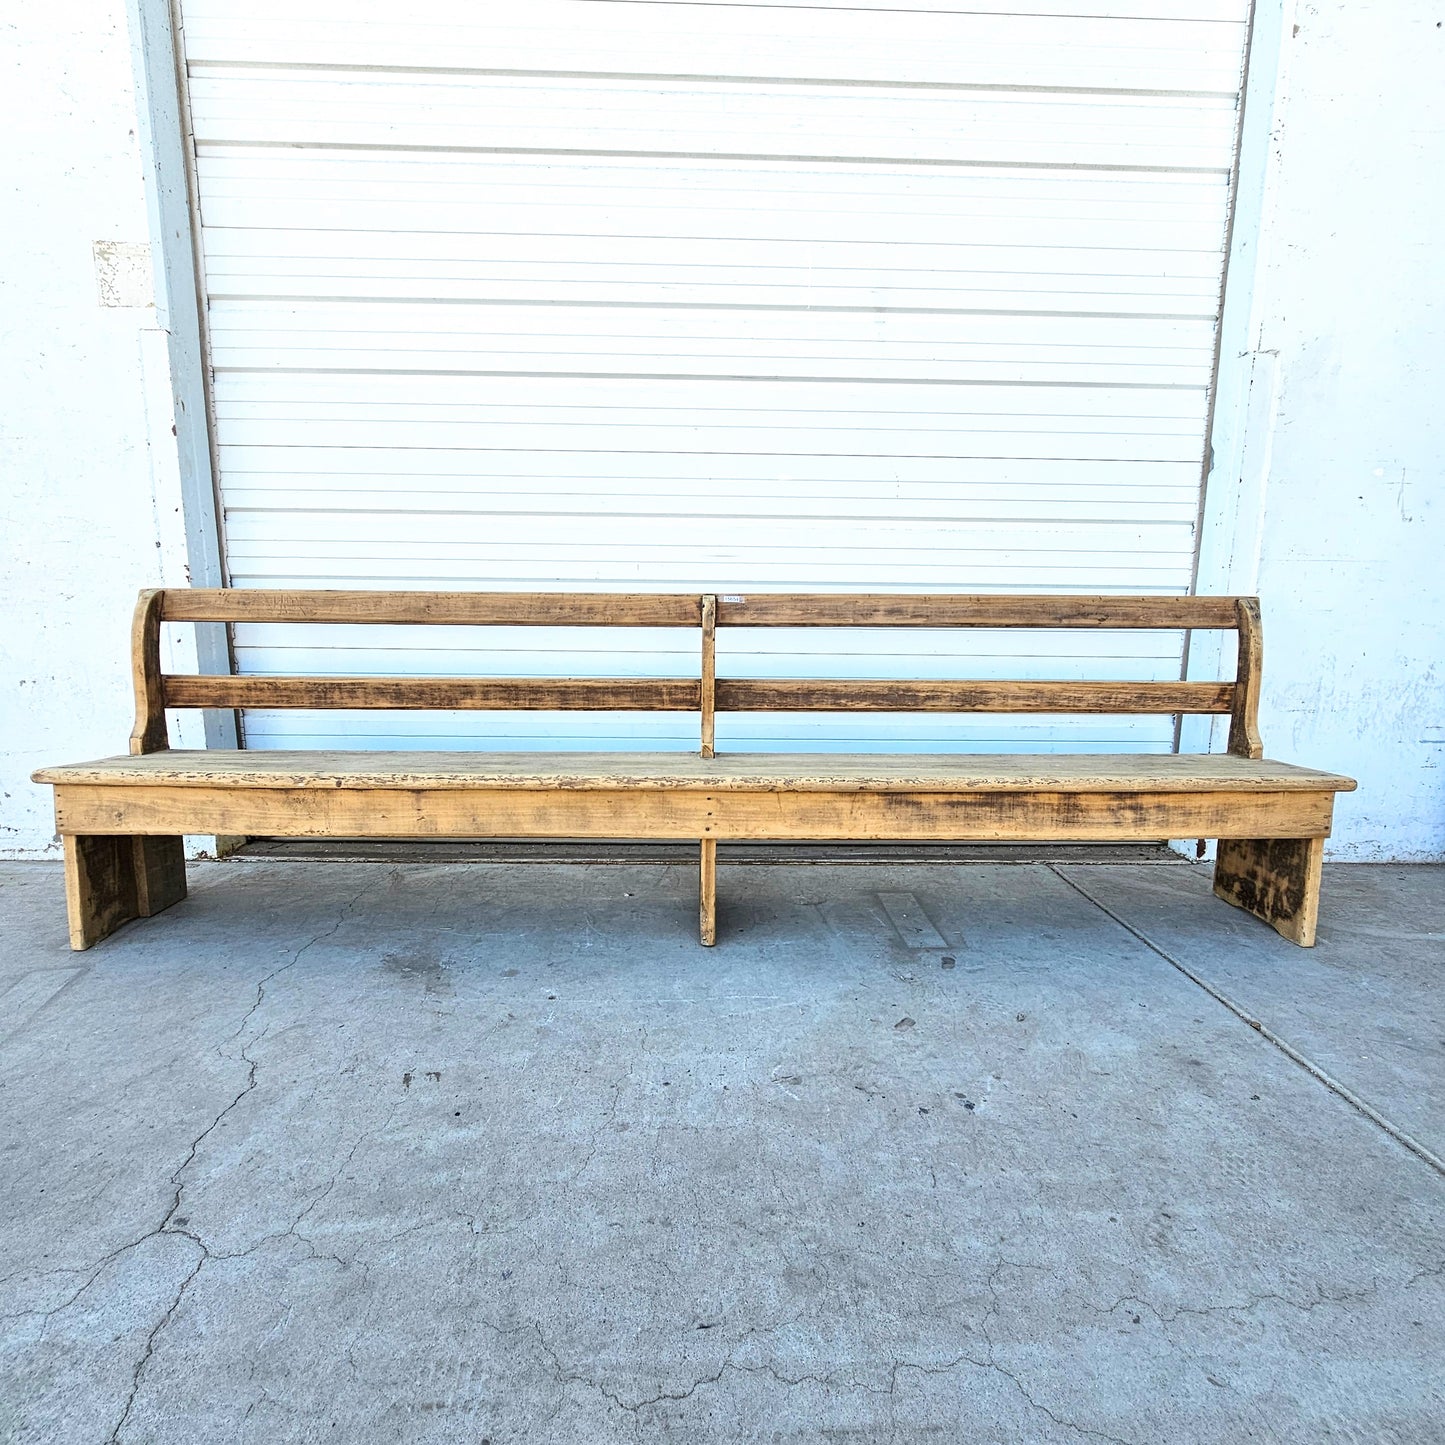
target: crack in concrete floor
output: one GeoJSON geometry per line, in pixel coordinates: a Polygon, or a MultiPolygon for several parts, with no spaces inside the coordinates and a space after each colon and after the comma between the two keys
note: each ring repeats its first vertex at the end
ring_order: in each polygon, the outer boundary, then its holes
{"type": "MultiPolygon", "coordinates": [[[[188,1179],[212,1134],[260,1087],[261,1063],[252,1054],[283,1021],[294,1029],[296,999],[291,1007],[250,1034],[233,1057],[248,1067],[244,1084],[193,1138],[185,1157],[169,1174],[173,1195],[159,1225],[83,1266],[61,1266],[29,1273],[30,1281],[85,1273],[85,1280],[56,1306],[8,1313],[7,1320],[40,1317],[42,1340],[55,1318],[73,1309],[120,1257],[159,1237],[183,1240],[196,1251],[194,1260],[162,1303],[163,1307],[141,1339],[131,1365],[128,1389],[105,1439],[118,1444],[131,1435],[137,1405],[147,1396],[147,1381],[164,1340],[208,1264],[253,1258],[292,1237],[305,1246],[311,1259],[359,1269],[363,1292],[370,1286],[372,1263],[361,1258],[420,1231],[446,1227],[446,1221],[422,1222],[363,1244],[350,1254],[322,1252],[299,1226],[331,1199],[365,1143],[387,1136],[404,1100],[395,1100],[377,1121],[355,1131],[348,1148],[317,1190],[311,1191],[286,1228],[262,1233],[241,1250],[215,1249],[191,1219],[180,1214],[188,1179]]],[[[509,1337],[532,1337],[548,1361],[554,1385],[582,1384],[634,1419],[663,1407],[687,1405],[700,1390],[720,1386],[727,1376],[765,1377],[789,1390],[811,1385],[826,1392],[857,1392],[895,1398],[901,1375],[944,1377],[965,1368],[1005,1378],[1030,1410],[1063,1432],[1132,1445],[1127,1436],[1109,1431],[1045,1400],[1047,1387],[1037,1379],[1026,1384],[1020,1369],[1000,1362],[994,1335],[1004,1300],[999,1281],[1005,1270],[1050,1272],[1045,1266],[1011,1258],[1000,1249],[983,1284],[987,1304],[976,1324],[986,1347],[980,1352],[964,1350],[934,1358],[891,1352],[872,1363],[886,1386],[834,1368],[791,1370],[775,1360],[750,1363],[737,1358],[754,1337],[783,1327],[752,1324],[729,1345],[718,1364],[682,1383],[635,1395],[604,1374],[564,1364],[561,1351],[538,1320],[508,1328],[476,1315],[484,1327],[509,1337]]],[[[1308,1315],[1323,1306],[1349,1310],[1439,1279],[1445,1266],[1439,1262],[1421,1265],[1393,1280],[1381,1273],[1372,1273],[1368,1284],[1348,1288],[1316,1289],[1313,1297],[1295,1297],[1280,1290],[1251,1291],[1242,1299],[1195,1304],[1155,1304],[1147,1295],[1132,1291],[1112,1296],[1113,1303],[1099,1305],[1080,1297],[1081,1307],[1106,1320],[1126,1305],[1151,1313],[1165,1327],[1188,1324],[1211,1316],[1232,1317],[1272,1306],[1308,1315]]],[[[573,1192],[615,1136],[620,1103],[626,1091],[636,1111],[637,1067],[649,1055],[645,1027],[642,1050],[600,1095],[605,1101],[596,1116],[586,1112],[584,1158],[562,1185],[573,1192]]],[[[269,997],[268,986],[284,975],[293,975],[304,956],[319,943],[334,938],[378,882],[369,878],[327,927],[312,934],[284,964],[267,972],[255,985],[255,995],[229,1042],[246,1034],[269,997]]],[[[1060,880],[1166,962],[1178,967],[1170,955],[1067,877],[1056,873],[1060,880]]],[[[268,1408],[284,1408],[264,1381],[260,1393],[246,1405],[244,1420],[268,1408]]],[[[610,944],[606,919],[589,904],[584,912],[595,938],[610,944]]],[[[494,1230],[477,1231],[475,1214],[451,1211],[472,1238],[495,1236],[494,1230]]],[[[795,1082],[825,1078],[829,1070],[809,1068],[795,1082]]],[[[433,898],[427,915],[434,920],[444,911],[444,898],[433,898]]],[[[890,986],[906,983],[886,961],[890,986]]],[[[351,1369],[357,1369],[354,1343],[346,1349],[351,1369]]],[[[837,953],[837,927],[829,928],[831,950],[837,953]]],[[[661,1168],[661,1154],[653,1153],[653,1170],[661,1168]]],[[[369,938],[356,945],[362,951],[374,946],[369,938]]],[[[806,1311],[790,1317],[795,1329],[806,1311]]],[[[9,1281],[26,1275],[20,1270],[4,1277],[9,1281]]],[[[944,1310],[939,1318],[953,1318],[957,1312],[944,1310]]],[[[401,869],[388,874],[394,886],[401,869]]],[[[545,1015],[556,1026],[555,1010],[545,1015]]]]}

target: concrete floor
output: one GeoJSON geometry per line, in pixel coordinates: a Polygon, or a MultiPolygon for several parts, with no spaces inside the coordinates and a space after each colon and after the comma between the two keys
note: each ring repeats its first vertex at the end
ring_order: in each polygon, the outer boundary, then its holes
{"type": "Polygon", "coordinates": [[[1207,871],[1191,866],[724,866],[719,947],[696,946],[694,876],[686,867],[256,862],[193,865],[190,899],[81,956],[68,954],[58,867],[0,867],[0,1440],[32,1442],[687,1442],[1441,1442],[1445,1433],[1445,1178],[1169,962],[1197,973],[1428,1150],[1445,1155],[1445,870],[1380,866],[1328,869],[1319,948],[1303,952],[1210,897],[1207,871]]]}

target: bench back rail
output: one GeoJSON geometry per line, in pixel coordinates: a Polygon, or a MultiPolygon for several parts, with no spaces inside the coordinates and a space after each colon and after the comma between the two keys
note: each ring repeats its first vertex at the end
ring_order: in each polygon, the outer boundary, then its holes
{"type": "Polygon", "coordinates": [[[1243,757],[1263,757],[1257,721],[1262,649],[1258,600],[1246,597],[761,594],[748,596],[676,594],[317,591],[260,589],[153,589],[140,594],[133,626],[133,664],[138,716],[129,749],[139,755],[168,748],[166,708],[181,708],[694,711],[700,713],[700,754],[714,756],[716,713],[734,711],[1169,714],[1217,714],[1230,716],[1229,752],[1243,757]],[[700,631],[699,676],[675,678],[541,678],[206,675],[165,674],[159,656],[164,622],[254,622],[695,628],[700,631]],[[1233,681],[938,680],[718,678],[715,634],[720,627],[787,628],[966,628],[1226,630],[1238,632],[1238,668],[1233,681]]]}

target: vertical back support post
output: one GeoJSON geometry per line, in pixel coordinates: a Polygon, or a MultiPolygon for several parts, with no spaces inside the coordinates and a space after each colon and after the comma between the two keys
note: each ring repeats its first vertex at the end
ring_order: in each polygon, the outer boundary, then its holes
{"type": "Polygon", "coordinates": [[[168,749],[168,736],[161,677],[160,638],[162,615],[165,594],[163,589],[148,589],[140,593],[133,618],[132,631],[132,661],[136,716],[129,746],[132,755],[140,755],[168,749]]]}
{"type": "Polygon", "coordinates": [[[1258,713],[1262,668],[1262,625],[1258,598],[1236,598],[1238,641],[1238,657],[1235,690],[1227,750],[1234,755],[1255,759],[1263,758],[1263,749],[1258,724],[1258,713]]]}
{"type": "Polygon", "coordinates": [[[700,730],[701,737],[700,754],[703,758],[712,758],[715,754],[716,646],[716,622],[717,600],[715,595],[704,595],[701,600],[700,730]]]}

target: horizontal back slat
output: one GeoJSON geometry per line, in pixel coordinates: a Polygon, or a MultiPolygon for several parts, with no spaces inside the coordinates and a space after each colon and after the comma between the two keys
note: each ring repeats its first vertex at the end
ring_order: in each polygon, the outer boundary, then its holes
{"type": "MultiPolygon", "coordinates": [[[[693,594],[433,592],[235,588],[165,590],[162,617],[168,621],[275,622],[545,626],[690,627],[701,625],[701,597],[693,594]]],[[[757,594],[718,598],[717,625],[765,627],[1064,628],[1180,629],[1201,628],[1234,630],[1238,623],[1235,597],[909,594],[757,594]]]]}
{"type": "Polygon", "coordinates": [[[1234,699],[1233,683],[1191,682],[805,680],[779,679],[748,680],[719,679],[716,685],[716,706],[719,711],[766,711],[1012,713],[1195,714],[1231,712],[1234,699]]]}
{"type": "MultiPolygon", "coordinates": [[[[561,679],[228,676],[167,675],[163,678],[165,703],[172,708],[532,710],[694,711],[700,708],[700,683],[694,679],[561,679]]],[[[718,679],[717,711],[929,711],[971,713],[1230,713],[1234,697],[1234,684],[1197,682],[973,681],[718,679]]]]}
{"type": "Polygon", "coordinates": [[[293,622],[408,625],[426,624],[534,626],[699,627],[702,601],[696,594],[433,592],[237,588],[165,590],[162,615],[166,621],[293,622]]]}
{"type": "Polygon", "coordinates": [[[516,679],[500,678],[211,676],[167,675],[162,679],[166,706],[177,708],[521,710],[653,711],[696,711],[700,706],[700,682],[696,679],[516,679]]]}
{"type": "Polygon", "coordinates": [[[1234,630],[1237,626],[1236,605],[1233,597],[1199,597],[1035,595],[1002,596],[946,594],[760,594],[718,597],[717,626],[787,627],[1054,628],[1186,629],[1202,628],[1234,630]]]}

